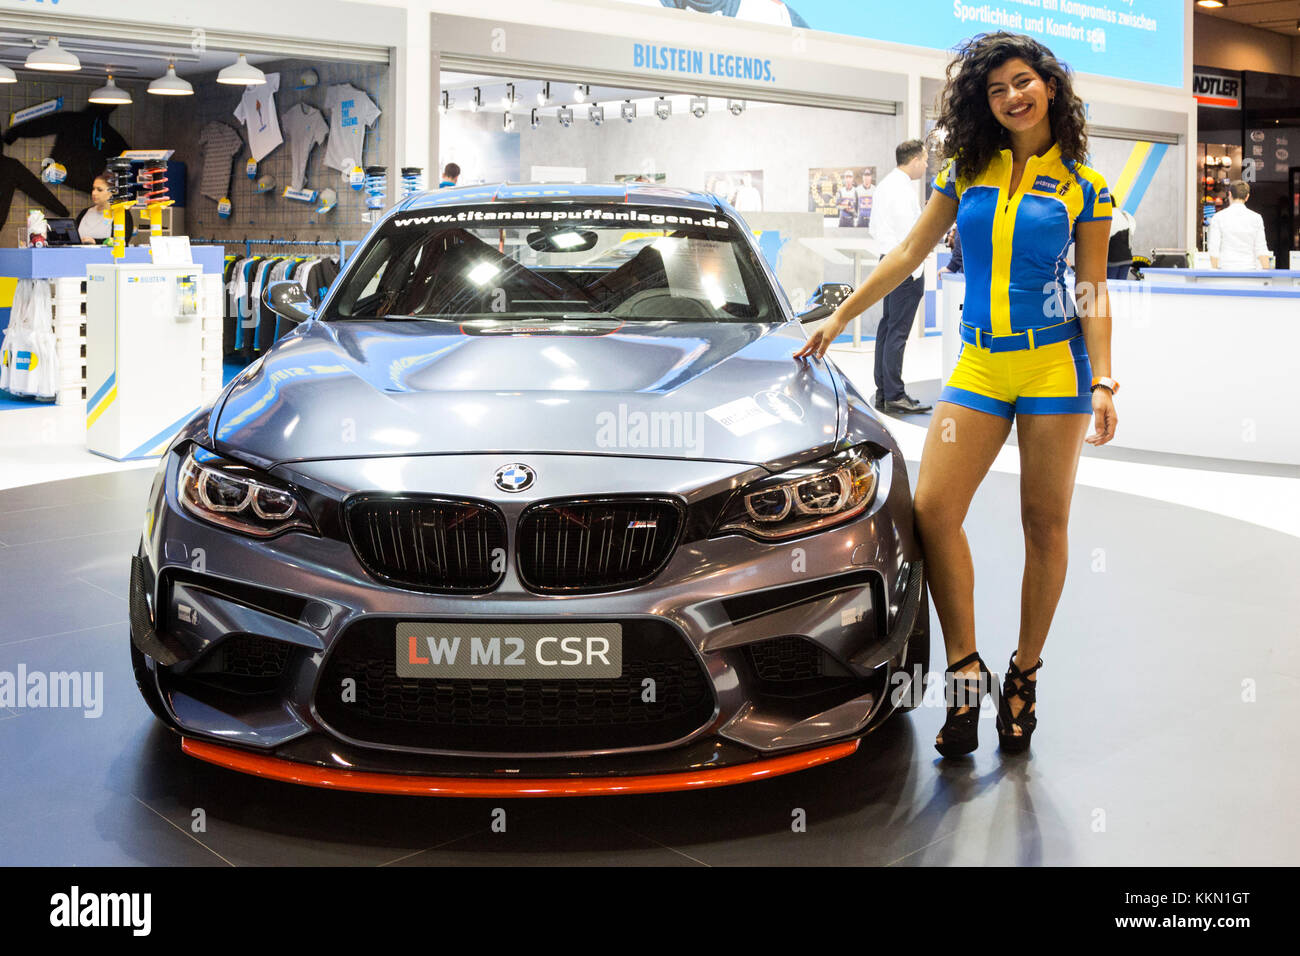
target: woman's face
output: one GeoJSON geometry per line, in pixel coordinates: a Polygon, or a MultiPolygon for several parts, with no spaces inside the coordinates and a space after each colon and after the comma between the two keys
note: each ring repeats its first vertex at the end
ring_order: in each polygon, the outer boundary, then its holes
{"type": "Polygon", "coordinates": [[[107,183],[104,179],[96,178],[93,183],[91,195],[93,203],[98,207],[103,207],[107,205],[111,197],[111,193],[107,183]]]}
{"type": "Polygon", "coordinates": [[[1049,98],[1055,94],[1055,79],[1046,81],[1021,58],[1011,58],[989,72],[986,84],[989,105],[997,121],[1012,133],[1027,132],[1048,119],[1049,98]]]}

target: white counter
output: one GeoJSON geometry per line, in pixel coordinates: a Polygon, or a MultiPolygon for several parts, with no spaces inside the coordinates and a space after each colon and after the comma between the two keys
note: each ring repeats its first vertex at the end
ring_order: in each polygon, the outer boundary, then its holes
{"type": "MultiPolygon", "coordinates": [[[[1300,377],[1300,288],[1184,283],[1109,281],[1112,322],[1112,374],[1122,385],[1115,403],[1120,422],[1112,446],[1181,454],[1300,466],[1300,415],[1296,414],[1294,388],[1300,377]]],[[[965,290],[964,276],[944,274],[939,305],[943,331],[943,377],[945,382],[956,362],[961,343],[958,331],[959,309],[965,290]]]]}

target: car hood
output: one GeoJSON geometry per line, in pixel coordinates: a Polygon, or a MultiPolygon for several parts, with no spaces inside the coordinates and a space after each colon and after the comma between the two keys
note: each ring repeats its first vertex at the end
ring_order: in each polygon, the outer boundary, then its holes
{"type": "Polygon", "coordinates": [[[401,321],[309,322],[240,374],[219,410],[213,434],[219,449],[261,465],[320,459],[482,452],[503,453],[549,452],[714,459],[785,467],[831,449],[843,424],[838,386],[826,363],[793,361],[792,353],[805,340],[797,324],[557,321],[531,326],[518,322],[401,321]]]}

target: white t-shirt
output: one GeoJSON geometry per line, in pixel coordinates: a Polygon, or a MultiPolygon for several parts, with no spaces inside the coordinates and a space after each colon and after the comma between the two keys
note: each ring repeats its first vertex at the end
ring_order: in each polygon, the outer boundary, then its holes
{"type": "Polygon", "coordinates": [[[315,145],[324,142],[329,130],[319,110],[305,104],[299,103],[285,111],[281,116],[281,124],[289,142],[291,157],[291,188],[301,189],[305,181],[305,173],[310,153],[315,145]]]}
{"type": "Polygon", "coordinates": [[[348,84],[340,84],[327,88],[324,108],[330,115],[329,138],[326,146],[325,165],[343,172],[363,163],[364,135],[365,129],[373,124],[381,112],[365,93],[348,84]]]}
{"type": "Polygon", "coordinates": [[[266,74],[266,82],[260,85],[247,87],[233,116],[246,126],[252,159],[259,161],[283,142],[275,107],[274,96],[278,89],[280,81],[280,73],[266,74]]]}

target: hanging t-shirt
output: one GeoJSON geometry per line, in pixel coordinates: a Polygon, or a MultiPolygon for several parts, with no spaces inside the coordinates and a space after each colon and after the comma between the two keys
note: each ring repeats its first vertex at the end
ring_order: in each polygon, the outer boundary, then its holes
{"type": "Polygon", "coordinates": [[[202,168],[200,182],[200,191],[202,195],[217,201],[228,196],[233,158],[242,148],[243,142],[237,130],[224,123],[212,122],[203,127],[200,138],[202,168]]]}
{"type": "Polygon", "coordinates": [[[330,114],[329,139],[326,146],[325,165],[343,172],[363,163],[364,133],[366,128],[374,124],[381,112],[365,93],[348,84],[332,85],[326,92],[325,108],[330,114]]]}
{"type": "Polygon", "coordinates": [[[234,115],[247,129],[250,148],[254,160],[259,161],[283,142],[275,107],[274,96],[279,87],[280,73],[266,74],[266,83],[247,87],[234,115]]]}
{"type": "Polygon", "coordinates": [[[299,103],[285,111],[281,116],[281,125],[289,142],[291,157],[291,187],[295,189],[303,188],[307,163],[314,145],[324,142],[329,130],[319,110],[305,104],[299,103]]]}

